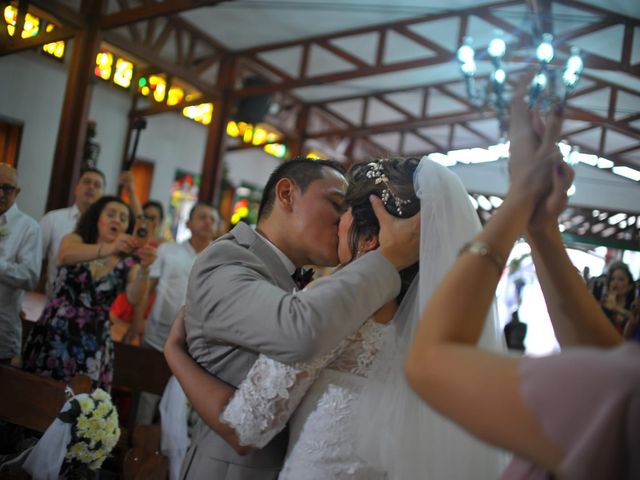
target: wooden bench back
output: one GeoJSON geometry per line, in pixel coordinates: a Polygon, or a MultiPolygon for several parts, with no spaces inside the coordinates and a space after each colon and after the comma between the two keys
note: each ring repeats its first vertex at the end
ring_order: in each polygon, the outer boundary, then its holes
{"type": "Polygon", "coordinates": [[[146,348],[115,342],[114,356],[113,379],[113,387],[125,388],[134,392],[147,392],[161,395],[171,375],[171,372],[162,353],[154,349],[146,348]]]}
{"type": "MultiPolygon", "coordinates": [[[[20,370],[16,368],[0,364],[0,417],[0,421],[8,422],[41,432],[44,432],[57,416],[67,399],[65,392],[65,383],[20,370]]],[[[91,392],[91,381],[87,376],[79,375],[71,381],[71,386],[76,394],[91,392]]]]}

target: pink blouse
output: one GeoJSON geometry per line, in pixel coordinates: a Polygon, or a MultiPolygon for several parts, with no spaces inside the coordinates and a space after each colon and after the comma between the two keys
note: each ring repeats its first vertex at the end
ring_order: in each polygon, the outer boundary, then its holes
{"type": "Polygon", "coordinates": [[[520,386],[523,399],[542,426],[547,436],[565,452],[564,459],[554,476],[541,467],[521,458],[515,458],[503,474],[502,480],[531,480],[553,478],[560,480],[640,479],[640,343],[628,342],[614,349],[580,348],[567,349],[560,354],[542,358],[524,358],[520,367],[520,386]]]}

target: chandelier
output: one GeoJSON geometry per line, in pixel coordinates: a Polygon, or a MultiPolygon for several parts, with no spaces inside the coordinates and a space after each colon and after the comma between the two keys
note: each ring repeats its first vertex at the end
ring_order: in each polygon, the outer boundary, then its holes
{"type": "MultiPolygon", "coordinates": [[[[499,124],[501,136],[506,136],[508,115],[507,101],[505,97],[505,85],[507,78],[507,73],[503,66],[503,59],[507,51],[507,46],[501,31],[496,31],[486,50],[486,54],[491,61],[493,69],[486,84],[480,89],[476,84],[475,77],[477,68],[476,61],[476,55],[471,37],[466,37],[457,52],[457,56],[464,79],[467,95],[474,106],[481,110],[490,105],[495,110],[499,124]]],[[[578,47],[572,47],[570,55],[565,64],[560,76],[560,68],[551,63],[555,55],[553,43],[553,35],[549,33],[543,33],[534,54],[538,65],[537,72],[529,86],[528,99],[530,109],[536,107],[546,113],[553,105],[565,103],[567,98],[578,82],[584,66],[578,47]]]]}

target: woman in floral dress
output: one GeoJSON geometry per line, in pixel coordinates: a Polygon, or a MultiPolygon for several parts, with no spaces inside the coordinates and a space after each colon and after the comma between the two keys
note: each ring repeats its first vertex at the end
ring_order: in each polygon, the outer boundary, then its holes
{"type": "Polygon", "coordinates": [[[91,205],[79,220],[75,231],[63,237],[58,257],[59,270],[54,287],[54,292],[42,315],[28,337],[23,354],[24,369],[59,380],[68,381],[76,374],[85,374],[92,379],[93,386],[109,390],[112,381],[113,359],[113,344],[110,334],[109,310],[113,301],[119,293],[125,289],[130,303],[135,304],[142,299],[147,287],[148,269],[156,256],[155,248],[148,246],[138,247],[136,240],[132,235],[134,219],[128,206],[116,197],[106,195],[91,205]]]}

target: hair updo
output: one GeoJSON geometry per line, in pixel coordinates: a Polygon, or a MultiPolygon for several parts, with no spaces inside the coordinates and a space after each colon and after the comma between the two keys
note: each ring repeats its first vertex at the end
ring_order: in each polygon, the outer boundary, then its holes
{"type": "MultiPolygon", "coordinates": [[[[387,211],[396,217],[405,218],[411,217],[420,211],[420,202],[416,195],[414,187],[414,174],[420,160],[414,157],[394,158],[376,160],[374,162],[355,164],[347,175],[349,183],[346,195],[346,203],[351,207],[353,220],[349,233],[349,242],[352,258],[356,258],[358,239],[366,238],[379,233],[380,226],[369,199],[372,194],[381,198],[387,211]]],[[[402,283],[401,291],[398,297],[400,303],[418,270],[418,262],[400,272],[402,283]]]]}

